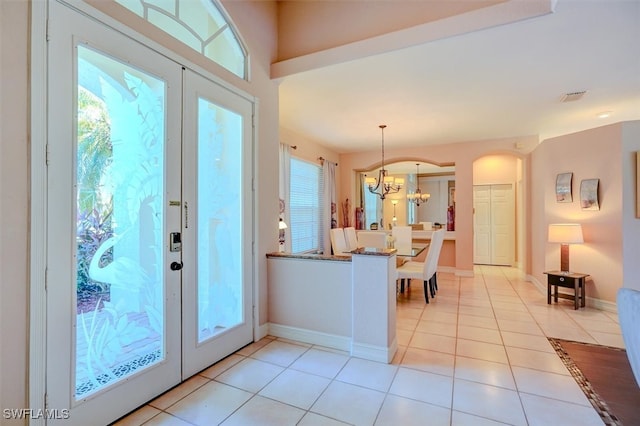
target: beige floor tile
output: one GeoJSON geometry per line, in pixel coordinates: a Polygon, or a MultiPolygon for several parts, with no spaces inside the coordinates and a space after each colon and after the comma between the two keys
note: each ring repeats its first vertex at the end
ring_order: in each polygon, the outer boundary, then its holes
{"type": "Polygon", "coordinates": [[[207,426],[220,423],[251,398],[254,394],[217,382],[211,381],[167,409],[167,412],[181,419],[198,426],[207,426]]]}
{"type": "Polygon", "coordinates": [[[259,396],[255,396],[220,424],[223,426],[245,426],[249,425],[280,426],[295,426],[304,415],[305,411],[280,402],[259,396]]]}
{"type": "Polygon", "coordinates": [[[258,360],[247,358],[218,376],[215,380],[247,391],[255,393],[262,389],[262,388],[284,370],[282,367],[269,363],[258,360]]]}
{"type": "Polygon", "coordinates": [[[341,426],[348,425],[350,424],[341,421],[324,416],[311,412],[307,412],[300,422],[299,421],[298,426],[341,426]]]}
{"type": "Polygon", "coordinates": [[[398,308],[396,312],[397,316],[397,318],[402,318],[419,319],[422,314],[423,310],[424,309],[410,308],[398,308]]]}
{"type": "Polygon", "coordinates": [[[504,319],[498,319],[498,326],[501,331],[508,331],[528,334],[539,335],[543,336],[544,334],[539,325],[534,321],[519,321],[504,319]]]}
{"type": "Polygon", "coordinates": [[[455,354],[456,338],[452,337],[425,333],[415,332],[409,346],[410,347],[431,350],[453,354],[455,354]]]}
{"type": "Polygon", "coordinates": [[[349,356],[340,353],[336,353],[328,351],[311,348],[293,363],[290,368],[333,379],[349,360],[349,356]]]}
{"type": "Polygon", "coordinates": [[[556,324],[552,325],[541,325],[543,331],[546,336],[556,338],[567,340],[578,341],[588,343],[597,343],[595,339],[589,333],[582,329],[568,326],[564,324],[556,324]]]}
{"type": "Polygon", "coordinates": [[[456,351],[456,355],[461,356],[495,362],[499,362],[504,364],[508,364],[508,360],[504,346],[487,343],[462,339],[458,339],[456,351]]]}
{"type": "Polygon", "coordinates": [[[505,423],[497,421],[458,411],[452,410],[452,419],[451,426],[498,426],[505,425],[505,423]]]}
{"type": "Polygon", "coordinates": [[[413,331],[406,330],[402,329],[397,329],[396,332],[396,336],[397,342],[399,346],[408,346],[412,336],[413,336],[413,331]]]}
{"type": "Polygon", "coordinates": [[[556,353],[545,352],[534,350],[511,347],[506,347],[507,355],[508,356],[510,365],[522,367],[565,375],[570,375],[562,360],[558,356],[556,353]]]}
{"type": "Polygon", "coordinates": [[[403,367],[449,376],[453,376],[454,368],[455,356],[451,354],[415,348],[407,348],[400,365],[403,367]]]}
{"type": "Polygon", "coordinates": [[[250,355],[275,339],[273,336],[268,336],[256,342],[250,344],[241,349],[236,352],[237,355],[248,356],[250,355]]]}
{"type": "Polygon", "coordinates": [[[600,319],[596,320],[586,319],[582,319],[577,321],[580,327],[584,328],[587,332],[598,332],[616,334],[621,334],[621,329],[619,323],[612,320],[604,320],[600,319]]]}
{"type": "Polygon", "coordinates": [[[458,338],[470,340],[474,340],[479,341],[496,344],[502,344],[502,338],[500,332],[496,330],[472,326],[460,325],[458,327],[458,338]]]}
{"type": "Polygon", "coordinates": [[[257,359],[284,367],[288,367],[304,353],[310,348],[307,346],[303,346],[276,340],[266,345],[252,354],[251,358],[257,359]]]}
{"type": "Polygon", "coordinates": [[[495,318],[494,313],[492,307],[476,306],[461,305],[459,308],[459,312],[460,316],[464,315],[468,315],[493,319],[495,318]]]}
{"type": "Polygon", "coordinates": [[[511,321],[528,322],[528,321],[535,322],[533,316],[527,311],[520,311],[504,309],[498,309],[494,308],[495,317],[498,321],[503,320],[511,321]]]}
{"type": "Polygon", "coordinates": [[[245,359],[245,357],[237,354],[232,354],[210,367],[203,371],[199,373],[200,375],[208,378],[213,379],[220,374],[239,362],[245,359]]]}
{"type": "Polygon", "coordinates": [[[195,375],[189,379],[150,402],[149,405],[157,408],[163,410],[172,405],[176,402],[210,381],[208,379],[200,375],[195,375]]]}
{"type": "Polygon", "coordinates": [[[155,416],[162,412],[156,408],[149,405],[145,405],[119,420],[114,423],[113,422],[113,426],[137,426],[141,425],[155,416]]]}
{"type": "Polygon", "coordinates": [[[625,348],[624,340],[621,334],[616,334],[596,332],[592,331],[588,333],[595,339],[598,344],[608,346],[620,348],[625,348]]]}
{"type": "Polygon", "coordinates": [[[398,329],[410,331],[414,331],[418,323],[419,319],[417,318],[397,318],[396,321],[396,329],[398,329]]]}
{"type": "Polygon", "coordinates": [[[358,425],[369,425],[373,424],[385,398],[385,393],[337,381],[333,381],[309,411],[351,424],[358,425]]]}
{"type": "Polygon", "coordinates": [[[603,422],[601,418],[592,406],[584,406],[524,393],[521,393],[520,397],[522,401],[527,419],[530,426],[567,425],[592,426],[601,426],[603,422]]]}
{"type": "Polygon", "coordinates": [[[493,329],[498,329],[498,324],[494,317],[487,317],[474,315],[464,314],[461,313],[459,316],[459,320],[458,324],[461,325],[479,327],[493,329]]]}
{"type": "Polygon", "coordinates": [[[258,393],[259,395],[285,403],[305,410],[309,409],[330,383],[330,379],[295,370],[289,369],[283,372],[258,393]]]}
{"type": "Polygon", "coordinates": [[[454,388],[453,409],[486,418],[512,425],[525,425],[527,424],[523,409],[517,392],[511,390],[478,383],[470,382],[465,380],[455,379],[454,388]]]}
{"type": "Polygon", "coordinates": [[[406,426],[423,426],[427,424],[431,426],[449,426],[451,413],[449,409],[414,400],[404,398],[392,395],[388,395],[385,400],[375,423],[376,426],[395,426],[399,425],[406,426]]]}
{"type": "Polygon", "coordinates": [[[590,403],[572,376],[558,374],[514,366],[512,369],[518,390],[521,392],[528,393],[549,398],[586,406],[590,406],[590,403]]]}
{"type": "Polygon", "coordinates": [[[457,332],[457,328],[455,324],[451,323],[447,323],[434,321],[430,320],[421,320],[418,324],[415,330],[419,332],[439,335],[452,337],[456,337],[457,332]]]}
{"type": "Polygon", "coordinates": [[[440,310],[433,310],[425,309],[421,318],[421,321],[435,322],[442,323],[447,323],[457,325],[457,320],[458,314],[453,312],[444,312],[440,310]]]}
{"type": "Polygon", "coordinates": [[[179,418],[164,412],[161,412],[150,420],[144,423],[144,426],[191,426],[191,424],[179,418]]]}
{"type": "Polygon", "coordinates": [[[458,356],[455,361],[455,378],[481,383],[514,390],[516,389],[515,383],[510,366],[506,364],[458,356]]]}
{"type": "Polygon", "coordinates": [[[505,346],[516,347],[541,351],[555,354],[555,351],[546,337],[506,331],[502,331],[501,334],[505,346]]]}
{"type": "Polygon", "coordinates": [[[398,366],[357,358],[351,358],[335,379],[339,381],[356,385],[383,392],[387,392],[396,374],[398,366]]]}
{"type": "Polygon", "coordinates": [[[395,395],[433,404],[443,407],[450,408],[452,401],[452,394],[453,378],[448,376],[444,376],[426,372],[409,369],[401,367],[393,381],[389,393],[395,395]]]}

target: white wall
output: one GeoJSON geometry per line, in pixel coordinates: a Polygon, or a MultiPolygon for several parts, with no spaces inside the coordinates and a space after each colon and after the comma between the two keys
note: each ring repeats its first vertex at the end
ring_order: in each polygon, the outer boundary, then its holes
{"type": "MultiPolygon", "coordinates": [[[[28,181],[28,93],[27,89],[28,67],[28,2],[16,1],[1,1],[0,6],[0,361],[0,409],[26,407],[27,384],[28,300],[28,205],[29,190],[28,181]]],[[[17,424],[22,423],[3,420],[3,424],[17,424]]]]}

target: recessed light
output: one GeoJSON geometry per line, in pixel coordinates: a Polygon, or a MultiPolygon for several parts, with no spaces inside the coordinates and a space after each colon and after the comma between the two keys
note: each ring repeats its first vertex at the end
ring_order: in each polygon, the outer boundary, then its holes
{"type": "Polygon", "coordinates": [[[604,111],[598,114],[597,113],[597,117],[602,119],[605,118],[609,117],[612,113],[612,111],[604,111]]]}

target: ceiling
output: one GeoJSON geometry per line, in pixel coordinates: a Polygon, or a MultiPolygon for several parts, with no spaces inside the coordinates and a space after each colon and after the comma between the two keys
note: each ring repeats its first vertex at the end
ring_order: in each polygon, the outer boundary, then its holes
{"type": "MultiPolygon", "coordinates": [[[[385,149],[535,135],[540,141],[557,136],[622,121],[640,120],[640,0],[548,0],[549,12],[516,17],[511,24],[488,20],[485,29],[474,29],[465,25],[463,19],[473,22],[474,15],[447,18],[446,25],[431,22],[423,26],[426,41],[415,44],[415,37],[405,46],[393,42],[404,32],[398,31],[371,39],[378,46],[389,46],[386,51],[350,54],[359,51],[348,46],[339,46],[332,59],[313,62],[313,57],[332,56],[324,52],[307,55],[298,61],[301,66],[282,71],[278,66],[295,64],[295,59],[272,66],[280,80],[280,126],[341,153],[380,149],[381,134],[378,126],[385,123],[385,149]],[[586,91],[580,100],[562,103],[563,94],[586,91]],[[452,34],[451,28],[459,24],[461,34],[452,34]],[[598,114],[610,110],[609,117],[599,119],[598,114]]],[[[524,5],[535,0],[516,0],[505,3],[524,5]]],[[[410,39],[413,27],[404,31],[410,39]]]]}

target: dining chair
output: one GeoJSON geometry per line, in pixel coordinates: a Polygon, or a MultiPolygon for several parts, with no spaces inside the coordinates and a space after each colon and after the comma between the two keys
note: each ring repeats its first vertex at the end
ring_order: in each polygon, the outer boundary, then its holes
{"type": "Polygon", "coordinates": [[[423,281],[426,303],[429,303],[429,294],[434,298],[437,284],[437,264],[444,238],[444,229],[433,232],[427,254],[424,262],[419,262],[409,261],[396,268],[397,274],[396,279],[400,281],[400,291],[403,292],[405,279],[409,280],[407,286],[408,288],[411,279],[422,279],[423,281]]]}
{"type": "Polygon", "coordinates": [[[358,248],[358,243],[356,231],[354,227],[348,227],[344,228],[344,234],[347,246],[349,251],[354,250],[358,248]]]}
{"type": "Polygon", "coordinates": [[[386,241],[387,233],[383,231],[361,231],[357,233],[358,247],[363,247],[378,248],[382,249],[386,248],[386,241]]]}
{"type": "MultiPolygon", "coordinates": [[[[395,239],[394,246],[398,251],[400,253],[407,253],[411,251],[412,243],[412,230],[413,230],[411,226],[396,226],[392,228],[392,235],[395,239]]],[[[399,256],[401,258],[402,262],[406,262],[410,260],[407,257],[399,256]]]]}
{"type": "Polygon", "coordinates": [[[330,231],[330,238],[332,249],[334,255],[345,255],[350,254],[347,245],[343,228],[332,228],[330,231]]]}

